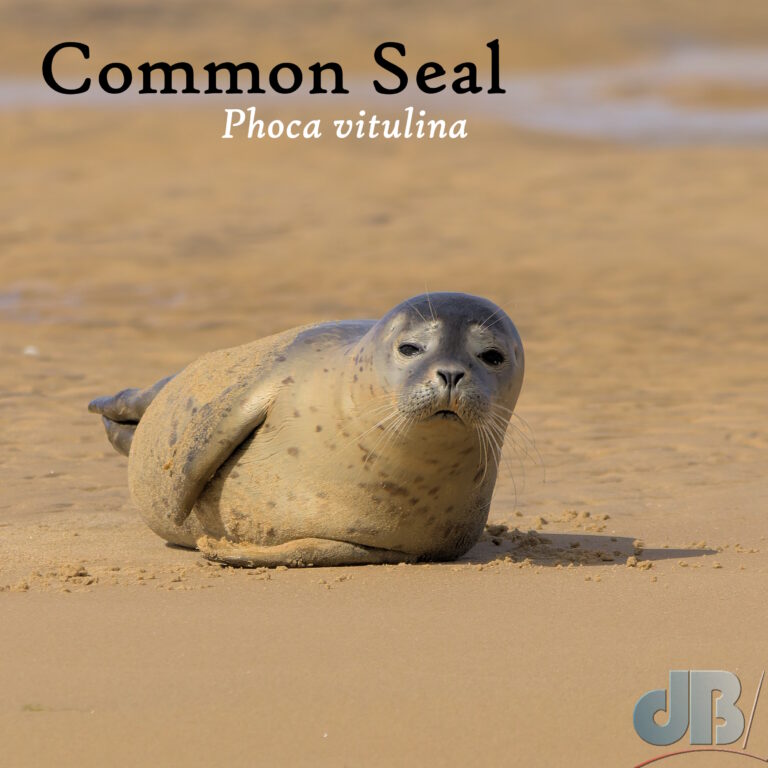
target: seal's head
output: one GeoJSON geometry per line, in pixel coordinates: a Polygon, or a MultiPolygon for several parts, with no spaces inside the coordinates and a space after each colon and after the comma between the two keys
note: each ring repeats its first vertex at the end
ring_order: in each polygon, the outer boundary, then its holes
{"type": "Polygon", "coordinates": [[[444,422],[475,429],[493,421],[506,423],[510,418],[522,386],[524,363],[522,343],[514,325],[504,311],[489,300],[461,293],[436,293],[418,296],[405,301],[393,309],[374,326],[359,351],[360,360],[365,359],[374,373],[375,385],[369,384],[371,390],[396,407],[397,413],[409,428],[421,424],[444,422]]]}

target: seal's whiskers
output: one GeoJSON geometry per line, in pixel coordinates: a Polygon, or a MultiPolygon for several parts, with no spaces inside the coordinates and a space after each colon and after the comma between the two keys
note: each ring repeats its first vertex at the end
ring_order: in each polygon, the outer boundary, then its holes
{"type": "Polygon", "coordinates": [[[372,426],[362,432],[354,438],[353,438],[343,445],[343,448],[347,448],[363,439],[366,436],[378,428],[383,427],[385,432],[387,428],[385,425],[393,419],[399,417],[400,414],[394,406],[391,406],[391,412],[386,415],[372,426]]]}
{"type": "MultiPolygon", "coordinates": [[[[505,438],[507,434],[508,420],[495,414],[489,413],[487,423],[488,427],[497,437],[499,448],[499,461],[503,460],[507,471],[513,483],[515,494],[515,503],[517,503],[517,480],[516,475],[511,466],[507,454],[502,451],[505,444],[505,438]]],[[[525,481],[525,466],[519,454],[518,448],[513,435],[511,440],[506,444],[511,446],[517,460],[518,465],[523,478],[523,489],[525,481]]],[[[528,455],[526,451],[525,456],[528,455]]]]}
{"type": "Polygon", "coordinates": [[[500,308],[495,309],[478,328],[482,330],[489,328],[503,316],[503,310],[500,308]],[[488,325],[489,321],[497,315],[499,316],[495,322],[488,325]]]}
{"type": "Polygon", "coordinates": [[[371,465],[391,447],[397,439],[402,439],[412,424],[414,419],[397,412],[395,419],[389,422],[376,441],[371,449],[367,449],[368,452],[362,464],[363,471],[369,466],[369,461],[371,465]]]}
{"type": "Polygon", "coordinates": [[[486,434],[481,424],[477,424],[475,428],[480,445],[480,466],[482,466],[482,475],[480,479],[476,484],[476,487],[480,487],[483,483],[487,474],[488,464],[488,447],[486,434]]]}
{"type": "MultiPolygon", "coordinates": [[[[385,455],[385,451],[395,444],[396,439],[402,441],[407,435],[413,425],[418,419],[413,416],[404,416],[400,422],[396,422],[392,428],[390,436],[374,458],[374,461],[381,456],[385,455]]],[[[396,462],[397,471],[391,476],[390,480],[395,481],[403,479],[412,471],[411,467],[400,462],[396,462]]]]}

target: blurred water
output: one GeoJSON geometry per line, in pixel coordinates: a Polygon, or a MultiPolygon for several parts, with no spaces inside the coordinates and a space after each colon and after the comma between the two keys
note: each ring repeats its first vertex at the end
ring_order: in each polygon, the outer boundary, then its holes
{"type": "Polygon", "coordinates": [[[107,287],[83,287],[79,290],[64,290],[53,282],[43,281],[32,281],[22,284],[11,284],[0,292],[0,319],[23,324],[91,324],[91,314],[107,316],[110,309],[123,306],[130,307],[137,304],[154,312],[173,312],[177,310],[187,311],[190,305],[190,297],[183,291],[165,288],[150,284],[112,284],[107,287]]]}
{"type": "Polygon", "coordinates": [[[745,142],[768,140],[768,50],[690,49],[667,54],[654,60],[632,65],[591,69],[565,73],[511,77],[505,81],[506,94],[499,103],[492,97],[485,98],[484,111],[525,128],[579,137],[646,143],[745,142]],[[691,105],[673,102],[665,92],[669,88],[698,86],[704,93],[707,87],[745,89],[765,89],[765,106],[743,108],[691,105]]]}
{"type": "MultiPolygon", "coordinates": [[[[352,94],[344,96],[323,95],[323,103],[344,104],[351,112],[339,116],[355,118],[360,107],[381,110],[386,106],[388,118],[392,107],[407,104],[429,111],[427,117],[436,117],[435,107],[455,117],[483,116],[528,129],[576,137],[613,140],[625,142],[673,144],[705,142],[743,143],[768,141],[768,49],[694,48],[673,51],[639,63],[542,74],[508,74],[502,77],[506,95],[463,95],[449,94],[425,95],[412,88],[399,97],[377,95],[369,82],[347,80],[345,84],[352,94]],[[682,103],[669,97],[669,89],[697,87],[705,93],[707,88],[764,89],[765,105],[723,107],[713,103],[682,103]]],[[[305,109],[309,104],[318,105],[317,96],[311,97],[305,92],[287,96],[270,93],[252,96],[203,95],[139,95],[135,89],[117,96],[105,94],[96,88],[85,94],[64,96],[53,91],[40,80],[0,80],[0,112],[38,107],[169,106],[216,104],[231,106],[249,105],[305,109]]],[[[284,110],[272,117],[287,116],[284,110]]]]}

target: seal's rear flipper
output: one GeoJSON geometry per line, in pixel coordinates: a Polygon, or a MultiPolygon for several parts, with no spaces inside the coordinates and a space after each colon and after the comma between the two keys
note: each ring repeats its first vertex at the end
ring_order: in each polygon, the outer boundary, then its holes
{"type": "Polygon", "coordinates": [[[252,568],[285,566],[292,567],[312,567],[348,565],[414,563],[418,558],[414,555],[398,551],[368,547],[343,541],[317,538],[303,538],[272,546],[262,546],[243,542],[236,543],[225,540],[217,540],[204,536],[197,540],[197,547],[207,559],[238,567],[252,568]]]}
{"type": "Polygon", "coordinates": [[[118,453],[128,456],[137,424],[121,423],[113,421],[105,416],[102,416],[102,421],[109,441],[118,453]]]}
{"type": "Polygon", "coordinates": [[[135,428],[149,405],[160,391],[174,376],[168,376],[150,387],[143,389],[125,389],[113,396],[98,397],[89,403],[88,410],[101,415],[109,441],[118,452],[124,455],[128,455],[135,428]]]}

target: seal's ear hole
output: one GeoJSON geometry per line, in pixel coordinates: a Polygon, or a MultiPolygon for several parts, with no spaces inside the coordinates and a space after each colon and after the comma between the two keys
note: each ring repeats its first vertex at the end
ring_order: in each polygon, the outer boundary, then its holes
{"type": "Polygon", "coordinates": [[[398,350],[400,354],[406,357],[412,357],[419,354],[424,350],[419,346],[412,343],[403,343],[398,346],[398,350]]]}
{"type": "Polygon", "coordinates": [[[479,358],[487,365],[491,367],[498,367],[503,363],[505,358],[499,350],[495,349],[488,349],[478,355],[479,358]]]}

